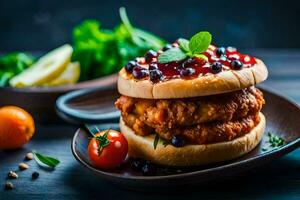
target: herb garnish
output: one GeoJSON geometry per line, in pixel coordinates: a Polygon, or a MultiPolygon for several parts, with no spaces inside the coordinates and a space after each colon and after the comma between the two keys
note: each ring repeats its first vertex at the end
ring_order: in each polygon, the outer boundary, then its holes
{"type": "Polygon", "coordinates": [[[171,144],[171,141],[170,141],[160,138],[158,134],[155,134],[155,139],[154,137],[153,146],[155,150],[158,144],[160,140],[161,142],[164,146],[165,147],[170,144],[171,144]]]}
{"type": "Polygon", "coordinates": [[[158,134],[155,134],[155,138],[153,142],[154,149],[156,149],[157,145],[159,141],[159,139],[160,139],[158,134]]]}
{"type": "Polygon", "coordinates": [[[167,140],[161,139],[162,141],[162,143],[164,146],[165,147],[168,145],[172,144],[172,142],[167,140]]]}
{"type": "MultiPolygon", "coordinates": [[[[268,132],[268,136],[269,138],[268,143],[270,144],[269,147],[276,148],[281,146],[285,144],[285,140],[282,138],[273,134],[270,132],[268,132]]],[[[264,148],[261,150],[265,151],[269,150],[268,148],[264,148]]]]}
{"type": "Polygon", "coordinates": [[[198,57],[203,59],[207,59],[207,57],[203,54],[202,53],[206,51],[210,44],[212,39],[212,37],[210,33],[205,31],[203,31],[194,35],[190,40],[191,41],[182,38],[178,39],[179,47],[174,47],[162,53],[158,58],[158,62],[162,63],[166,63],[176,61],[180,61],[188,57],[198,57]]]}
{"type": "Polygon", "coordinates": [[[109,145],[110,141],[107,139],[108,134],[110,130],[109,128],[103,135],[99,136],[94,136],[94,140],[95,138],[99,143],[98,150],[98,154],[100,155],[104,147],[107,147],[105,146],[109,145]]]}
{"type": "Polygon", "coordinates": [[[281,137],[275,135],[270,132],[268,132],[269,140],[271,147],[278,147],[282,146],[285,142],[283,138],[279,138],[281,137]]]}
{"type": "Polygon", "coordinates": [[[48,165],[46,166],[51,167],[53,168],[57,166],[60,162],[58,159],[51,157],[43,155],[35,151],[32,151],[32,152],[34,156],[34,158],[38,164],[43,166],[44,165],[48,165]]]}

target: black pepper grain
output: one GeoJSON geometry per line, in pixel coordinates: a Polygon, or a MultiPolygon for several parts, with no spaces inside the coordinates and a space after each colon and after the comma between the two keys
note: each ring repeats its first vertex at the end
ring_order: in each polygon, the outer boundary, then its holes
{"type": "Polygon", "coordinates": [[[35,171],[35,172],[32,173],[32,179],[37,179],[39,177],[39,173],[35,171]]]}

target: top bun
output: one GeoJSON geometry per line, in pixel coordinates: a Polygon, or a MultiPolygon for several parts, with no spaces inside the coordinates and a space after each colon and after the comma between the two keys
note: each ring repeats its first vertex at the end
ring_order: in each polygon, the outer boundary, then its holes
{"type": "Polygon", "coordinates": [[[127,73],[124,68],[119,72],[118,83],[118,89],[120,94],[132,97],[150,99],[161,99],[184,98],[194,97],[201,96],[205,96],[230,92],[243,89],[254,85],[266,80],[268,73],[267,69],[264,63],[260,59],[256,59],[257,63],[253,66],[248,68],[244,68],[240,70],[230,70],[221,72],[217,74],[213,74],[207,75],[201,77],[190,79],[180,79],[180,78],[168,80],[157,83],[153,83],[148,79],[137,80],[127,73]]]}

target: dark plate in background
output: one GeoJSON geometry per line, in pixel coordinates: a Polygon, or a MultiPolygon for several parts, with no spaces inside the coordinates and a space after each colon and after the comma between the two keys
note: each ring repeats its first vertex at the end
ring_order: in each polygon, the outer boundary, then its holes
{"type": "Polygon", "coordinates": [[[56,99],[60,96],[64,94],[75,90],[84,89],[90,88],[101,87],[115,86],[117,81],[117,74],[113,74],[108,76],[88,81],[80,82],[73,85],[53,87],[42,87],[22,88],[0,87],[0,92],[1,96],[0,101],[0,106],[12,105],[19,106],[26,110],[33,115],[35,121],[42,123],[58,123],[63,121],[56,115],[55,109],[55,105],[56,99]]]}
{"type": "MultiPolygon", "coordinates": [[[[192,185],[218,179],[219,180],[228,176],[246,171],[263,165],[270,161],[280,157],[294,150],[300,146],[300,111],[299,106],[280,96],[266,90],[262,89],[266,102],[262,112],[266,115],[267,126],[263,140],[255,149],[243,157],[224,163],[209,166],[205,166],[187,169],[183,169],[184,173],[153,176],[147,177],[140,174],[134,173],[128,165],[125,165],[119,169],[114,171],[104,171],[96,169],[91,165],[86,151],[90,136],[84,129],[79,129],[75,134],[72,143],[72,151],[76,159],[83,165],[100,177],[129,188],[139,190],[153,188],[159,188],[172,187],[190,184],[192,185]],[[270,132],[283,138],[287,142],[284,146],[266,151],[262,150],[265,148],[270,149],[266,132],[270,132]]],[[[118,124],[104,124],[98,125],[99,129],[118,128],[118,124]]],[[[113,111],[113,99],[111,102],[111,108],[113,111]]],[[[84,94],[88,96],[94,94],[84,94]]],[[[81,105],[87,106],[85,103],[81,105]]]]}

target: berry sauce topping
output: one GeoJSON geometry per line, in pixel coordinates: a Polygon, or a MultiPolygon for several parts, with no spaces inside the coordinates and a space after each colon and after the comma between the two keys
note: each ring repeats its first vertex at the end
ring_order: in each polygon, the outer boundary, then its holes
{"type": "Polygon", "coordinates": [[[158,57],[160,54],[173,48],[179,48],[177,42],[174,43],[165,45],[160,51],[149,50],[142,58],[138,58],[134,61],[129,61],[124,67],[127,73],[132,74],[134,78],[139,79],[148,78],[154,83],[161,81],[177,78],[190,79],[211,74],[217,74],[223,71],[234,70],[240,70],[244,68],[248,68],[254,66],[256,62],[255,58],[248,55],[242,54],[238,52],[236,48],[232,47],[220,47],[218,48],[210,44],[206,51],[202,53],[205,56],[201,57],[194,57],[190,58],[188,57],[182,60],[178,61],[173,61],[165,63],[158,63],[158,57]]]}

